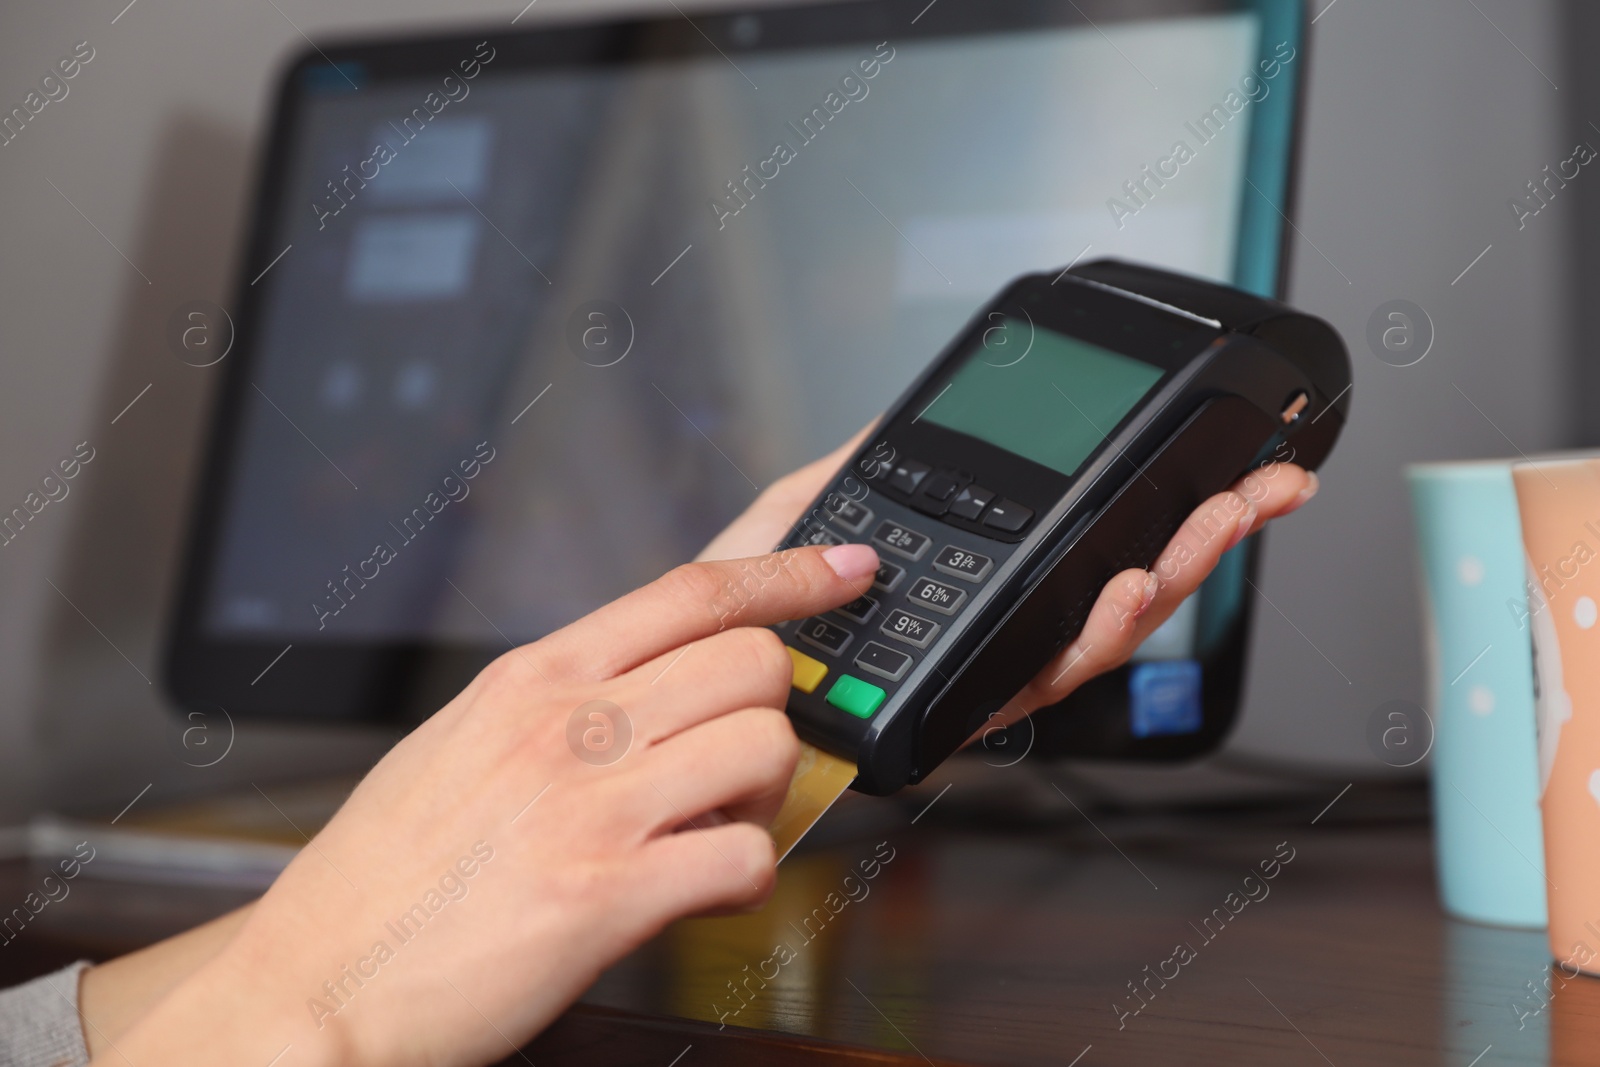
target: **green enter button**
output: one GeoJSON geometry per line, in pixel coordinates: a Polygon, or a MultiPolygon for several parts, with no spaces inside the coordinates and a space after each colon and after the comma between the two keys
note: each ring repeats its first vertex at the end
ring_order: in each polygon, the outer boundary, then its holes
{"type": "Polygon", "coordinates": [[[865,719],[870,717],[883,705],[887,694],[882,688],[846,674],[838,678],[826,695],[826,702],[852,715],[865,719]]]}

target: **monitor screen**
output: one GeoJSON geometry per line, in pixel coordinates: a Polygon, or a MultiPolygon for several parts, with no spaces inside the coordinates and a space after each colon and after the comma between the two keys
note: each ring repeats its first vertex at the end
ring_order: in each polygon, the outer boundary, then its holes
{"type": "MultiPolygon", "coordinates": [[[[250,284],[256,309],[226,479],[213,498],[213,550],[196,609],[199,628],[219,641],[320,643],[431,642],[503,647],[545,634],[688,559],[778,476],[833,449],[894,400],[986,300],[1016,275],[1107,254],[1270,289],[1278,242],[1251,238],[1254,217],[1275,234],[1274,206],[1254,202],[1247,178],[1266,160],[1280,190],[1288,149],[1264,155],[1258,128],[1288,96],[1294,49],[1277,47],[1250,6],[1219,5],[1209,13],[974,33],[864,36],[857,42],[591,64],[519,65],[491,40],[415,77],[368,77],[359,62],[305,65],[293,75],[291,129],[263,245],[284,250],[250,284]]],[[[1059,338],[1047,343],[1063,361],[1100,361],[1107,356],[1059,338]]],[[[1073,435],[1035,457],[1064,470],[1081,444],[1073,435]]],[[[1116,363],[1112,378],[1132,389],[1138,370],[1116,363]]],[[[952,426],[981,413],[951,408],[952,426]]]]}

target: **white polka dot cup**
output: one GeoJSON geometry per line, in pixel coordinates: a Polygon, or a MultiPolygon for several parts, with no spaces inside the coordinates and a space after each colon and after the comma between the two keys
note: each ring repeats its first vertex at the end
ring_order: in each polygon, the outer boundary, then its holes
{"type": "Polygon", "coordinates": [[[1522,927],[1544,926],[1546,905],[1535,736],[1535,706],[1521,535],[1510,462],[1416,464],[1407,470],[1416,519],[1427,648],[1428,713],[1434,727],[1431,761],[1435,839],[1441,898],[1447,912],[1475,922],[1522,927]]]}
{"type": "Polygon", "coordinates": [[[1527,623],[1532,636],[1537,698],[1538,751],[1548,886],[1550,948],[1553,958],[1588,960],[1580,969],[1600,974],[1600,764],[1600,556],[1600,456],[1541,457],[1512,467],[1526,553],[1527,623]]]}

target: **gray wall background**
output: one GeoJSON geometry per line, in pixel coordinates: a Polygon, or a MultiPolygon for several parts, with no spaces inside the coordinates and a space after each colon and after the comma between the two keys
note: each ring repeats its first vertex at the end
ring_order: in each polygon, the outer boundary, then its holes
{"type": "MultiPolygon", "coordinates": [[[[303,37],[478,20],[507,24],[523,5],[390,0],[205,2],[182,0],[89,0],[85,3],[8,5],[0,15],[0,102],[9,110],[76,42],[88,40],[97,56],[0,156],[0,510],[10,510],[81,440],[98,452],[62,502],[51,504],[0,557],[0,819],[47,807],[118,809],[150,782],[155,796],[365,766],[393,739],[375,731],[240,727],[231,757],[208,769],[186,767],[174,743],[175,722],[153,684],[213,373],[180,364],[162,340],[167,316],[184,300],[227,299],[260,128],[277,64],[303,37]]],[[[1363,739],[1367,716],[1387,699],[1423,697],[1415,570],[1401,464],[1416,459],[1501,456],[1567,444],[1578,423],[1568,388],[1575,366],[1564,277],[1565,235],[1577,225],[1576,196],[1558,200],[1519,233],[1505,201],[1580,139],[1600,136],[1563,110],[1560,8],[1551,0],[1338,0],[1324,11],[1318,1],[1290,298],[1332,321],[1350,341],[1356,365],[1355,416],[1313,507],[1282,524],[1267,549],[1255,651],[1247,711],[1231,749],[1241,758],[1287,761],[1339,775],[1382,772],[1363,739]],[[1363,342],[1368,316],[1390,298],[1409,298],[1429,311],[1438,337],[1423,363],[1401,370],[1380,363],[1363,342]],[[1493,246],[1459,282],[1451,281],[1489,245],[1493,246]]],[[[623,4],[542,0],[518,24],[623,4]]]]}

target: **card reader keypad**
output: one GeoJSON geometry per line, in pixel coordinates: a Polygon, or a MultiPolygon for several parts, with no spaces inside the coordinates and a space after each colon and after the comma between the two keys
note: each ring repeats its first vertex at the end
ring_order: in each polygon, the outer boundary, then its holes
{"type": "MultiPolygon", "coordinates": [[[[857,502],[836,492],[824,502],[828,514],[796,534],[789,544],[834,543],[835,539],[869,543],[880,552],[880,566],[871,584],[856,600],[780,632],[786,635],[797,666],[791,700],[827,709],[829,716],[848,711],[846,719],[871,720],[926,655],[935,655],[941,639],[973,603],[1009,547],[991,542],[978,552],[982,539],[956,529],[921,508],[912,509],[879,493],[857,502]],[[817,538],[821,523],[829,536],[817,538]]],[[[997,502],[996,493],[956,481],[932,483],[933,495],[945,497],[952,512],[963,509],[985,517],[997,502]]],[[[920,486],[945,473],[904,462],[896,473],[920,486]]]]}

